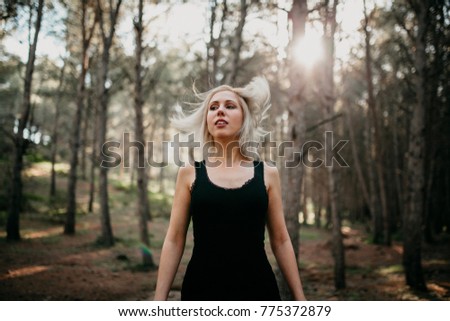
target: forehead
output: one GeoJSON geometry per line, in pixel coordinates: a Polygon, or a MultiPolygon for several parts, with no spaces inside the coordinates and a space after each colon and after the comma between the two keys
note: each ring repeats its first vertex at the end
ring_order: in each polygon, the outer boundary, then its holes
{"type": "Polygon", "coordinates": [[[211,98],[210,103],[214,102],[229,101],[233,101],[236,103],[238,103],[238,98],[236,94],[234,92],[230,91],[226,90],[228,91],[221,91],[217,93],[214,94],[211,98]]]}

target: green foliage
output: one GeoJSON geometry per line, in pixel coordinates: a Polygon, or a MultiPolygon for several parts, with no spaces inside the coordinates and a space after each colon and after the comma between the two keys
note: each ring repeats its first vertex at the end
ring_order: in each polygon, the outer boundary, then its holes
{"type": "Polygon", "coordinates": [[[311,227],[302,227],[300,230],[300,241],[310,241],[323,240],[324,236],[323,237],[323,232],[315,228],[311,227]]]}
{"type": "MultiPolygon", "coordinates": [[[[10,175],[9,176],[10,170],[10,163],[0,158],[0,184],[2,188],[0,188],[0,212],[3,211],[7,211],[9,204],[9,194],[11,182],[10,175]]],[[[1,223],[1,216],[0,218],[0,225],[1,223]]]]}
{"type": "MultiPolygon", "coordinates": [[[[166,194],[155,192],[149,191],[148,195],[149,199],[150,209],[152,217],[165,217],[169,216],[172,202],[172,197],[166,194]]],[[[123,192],[124,193],[118,193],[114,198],[114,200],[126,206],[131,205],[129,204],[137,201],[137,186],[133,184],[126,183],[118,180],[115,180],[111,183],[116,190],[123,192]]]]}
{"type": "Polygon", "coordinates": [[[404,272],[404,269],[402,265],[398,264],[394,265],[393,265],[377,269],[377,273],[381,274],[382,275],[395,274],[399,274],[404,272]]]}
{"type": "Polygon", "coordinates": [[[0,226],[5,226],[7,221],[7,215],[8,215],[7,211],[5,211],[1,210],[0,213],[0,226]]]}
{"type": "Polygon", "coordinates": [[[32,163],[38,163],[48,161],[48,157],[45,156],[40,149],[34,148],[34,149],[25,155],[24,155],[27,162],[32,163]]]}
{"type": "Polygon", "coordinates": [[[172,197],[165,194],[160,193],[156,193],[150,192],[150,207],[153,217],[168,217],[170,214],[171,207],[172,201],[172,197]]]}

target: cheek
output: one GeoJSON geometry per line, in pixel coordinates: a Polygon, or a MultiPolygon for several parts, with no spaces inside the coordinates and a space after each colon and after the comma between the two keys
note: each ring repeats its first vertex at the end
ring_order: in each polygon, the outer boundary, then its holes
{"type": "Polygon", "coordinates": [[[244,119],[243,111],[241,111],[237,113],[236,118],[237,122],[239,122],[242,126],[244,119]]]}
{"type": "Polygon", "coordinates": [[[211,112],[208,110],[206,113],[206,118],[205,116],[206,122],[210,122],[213,116],[211,112]]]}

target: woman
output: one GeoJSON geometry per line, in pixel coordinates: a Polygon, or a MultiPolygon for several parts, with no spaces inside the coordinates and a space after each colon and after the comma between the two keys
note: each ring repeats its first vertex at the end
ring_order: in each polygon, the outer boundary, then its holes
{"type": "Polygon", "coordinates": [[[224,85],[213,89],[206,93],[197,95],[202,101],[196,110],[188,116],[181,114],[172,120],[174,125],[185,132],[195,132],[203,143],[208,143],[217,150],[215,154],[203,153],[205,160],[179,169],[169,226],[161,254],[155,300],[166,300],[184,250],[187,230],[191,217],[193,222],[194,236],[194,249],[184,277],[181,293],[181,300],[280,300],[278,288],[264,249],[264,232],[267,225],[272,250],[295,300],[305,300],[294,252],[286,227],[283,214],[280,181],[277,169],[252,158],[253,154],[244,148],[251,142],[257,142],[263,132],[261,122],[270,105],[270,91],[267,81],[261,77],[255,77],[245,88],[234,88],[224,85]]]}

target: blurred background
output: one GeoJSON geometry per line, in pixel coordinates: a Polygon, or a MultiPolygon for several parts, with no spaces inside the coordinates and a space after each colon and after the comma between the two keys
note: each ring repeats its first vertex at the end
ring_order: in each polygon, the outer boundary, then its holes
{"type": "MultiPolygon", "coordinates": [[[[0,227],[0,300],[137,300],[153,298],[160,249],[167,229],[178,166],[171,144],[177,132],[170,126],[169,117],[180,108],[188,108],[195,99],[192,86],[203,92],[219,84],[244,85],[255,76],[265,76],[271,86],[272,106],[265,124],[271,132],[260,151],[262,159],[277,164],[282,180],[285,217],[298,260],[308,300],[449,300],[450,283],[450,84],[449,80],[450,0],[295,0],[291,1],[253,0],[166,1],[44,0],[9,1],[0,1],[0,227]],[[120,144],[104,149],[104,143],[113,141],[120,144]],[[112,166],[100,166],[102,159],[112,166]]],[[[192,248],[192,236],[190,230],[186,250],[169,299],[178,300],[182,279],[192,248]]],[[[285,300],[290,296],[267,246],[285,300]]],[[[187,159],[187,150],[182,149],[180,158],[187,159]]]]}

